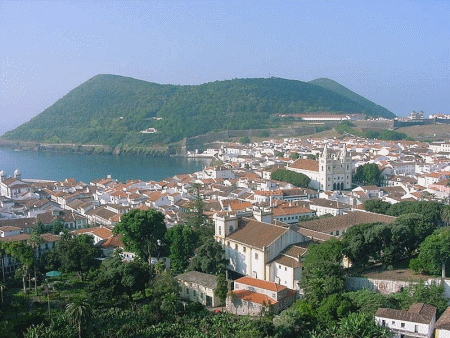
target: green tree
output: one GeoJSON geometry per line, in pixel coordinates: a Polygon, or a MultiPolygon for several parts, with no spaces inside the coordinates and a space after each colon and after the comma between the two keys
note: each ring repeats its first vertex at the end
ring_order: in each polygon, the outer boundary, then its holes
{"type": "Polygon", "coordinates": [[[372,236],[368,236],[369,230],[373,228],[375,224],[359,224],[351,227],[346,231],[342,237],[342,242],[343,252],[350,260],[355,268],[364,268],[368,265],[370,258],[376,255],[379,248],[373,246],[373,240],[377,240],[372,232],[372,236]]]}
{"type": "Polygon", "coordinates": [[[25,279],[35,259],[34,252],[32,247],[23,242],[10,242],[6,248],[6,253],[12,256],[14,259],[23,265],[17,270],[21,275],[23,283],[23,290],[26,294],[26,288],[25,279]]]}
{"type": "Polygon", "coordinates": [[[440,228],[427,237],[420,246],[418,259],[412,262],[412,267],[416,268],[419,267],[424,271],[433,274],[438,274],[440,270],[442,278],[446,278],[446,265],[450,257],[450,228],[440,228]]]}
{"type": "Polygon", "coordinates": [[[390,208],[391,204],[388,202],[383,201],[378,199],[371,199],[364,202],[364,209],[371,212],[382,214],[386,214],[387,210],[390,208]]]}
{"type": "Polygon", "coordinates": [[[249,137],[247,136],[242,137],[240,139],[240,143],[243,144],[247,144],[251,143],[251,141],[249,137]]]}
{"type": "Polygon", "coordinates": [[[78,299],[73,302],[66,305],[65,313],[69,321],[78,327],[78,334],[79,338],[83,337],[82,336],[82,325],[88,322],[91,316],[91,309],[89,304],[83,299],[78,299]]]}
{"type": "Polygon", "coordinates": [[[340,264],[342,260],[342,249],[340,241],[336,239],[331,239],[323,243],[311,246],[306,256],[304,263],[304,269],[302,274],[301,285],[304,290],[305,297],[308,301],[317,306],[327,297],[333,294],[342,293],[344,289],[344,281],[343,270],[340,264]]]}
{"type": "Polygon", "coordinates": [[[187,267],[189,263],[189,258],[193,255],[196,241],[196,237],[191,227],[187,226],[183,224],[177,224],[169,229],[166,233],[165,238],[170,244],[170,252],[171,268],[176,272],[183,272],[187,267]]]}
{"type": "Polygon", "coordinates": [[[189,264],[188,270],[193,270],[210,274],[217,275],[224,272],[226,267],[227,261],[225,258],[225,252],[221,245],[213,239],[210,239],[204,244],[198,248],[196,254],[189,264]]]}
{"type": "Polygon", "coordinates": [[[299,187],[308,187],[308,186],[310,182],[310,178],[307,176],[303,174],[284,169],[278,169],[271,173],[271,179],[279,181],[287,182],[299,187]]]}
{"type": "Polygon", "coordinates": [[[122,234],[121,238],[126,250],[133,252],[146,261],[150,262],[152,255],[156,255],[160,248],[160,244],[163,240],[166,232],[166,226],[164,220],[164,215],[160,212],[154,209],[145,210],[133,209],[122,216],[120,221],[114,228],[114,234],[122,234]]]}
{"type": "Polygon", "coordinates": [[[41,256],[40,247],[43,242],[42,238],[40,237],[38,233],[34,232],[33,232],[28,240],[28,244],[33,248],[35,257],[33,264],[35,292],[37,296],[37,276],[38,262],[41,256]]]}
{"type": "Polygon", "coordinates": [[[83,234],[72,237],[71,235],[63,236],[59,242],[55,251],[54,251],[56,258],[59,262],[62,270],[66,272],[78,272],[82,281],[84,281],[84,277],[87,272],[98,267],[101,263],[98,259],[101,255],[101,250],[94,245],[94,237],[84,234],[83,234]]]}
{"type": "Polygon", "coordinates": [[[358,183],[359,182],[371,185],[375,185],[379,186],[381,183],[381,172],[377,164],[373,163],[367,163],[363,165],[358,167],[357,168],[355,179],[358,183]]]}
{"type": "Polygon", "coordinates": [[[214,292],[215,296],[217,296],[222,304],[222,309],[223,307],[224,302],[225,303],[228,292],[228,280],[227,282],[225,273],[220,273],[217,279],[217,286],[214,292]]]}

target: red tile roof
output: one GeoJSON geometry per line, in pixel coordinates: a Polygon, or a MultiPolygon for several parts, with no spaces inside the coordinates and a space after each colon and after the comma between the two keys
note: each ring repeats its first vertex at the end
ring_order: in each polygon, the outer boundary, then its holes
{"type": "Polygon", "coordinates": [[[286,287],[276,283],[262,280],[246,276],[244,276],[234,281],[236,282],[252,286],[271,291],[278,292],[283,290],[287,288],[286,287]]]}

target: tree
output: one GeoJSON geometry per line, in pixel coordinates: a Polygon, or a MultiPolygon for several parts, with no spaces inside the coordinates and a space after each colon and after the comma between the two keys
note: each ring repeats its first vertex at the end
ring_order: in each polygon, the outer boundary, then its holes
{"type": "Polygon", "coordinates": [[[177,224],[168,230],[166,233],[165,239],[169,242],[170,246],[170,259],[172,269],[176,272],[183,272],[187,267],[189,263],[189,259],[193,254],[195,246],[196,241],[196,237],[191,227],[181,224],[177,224]]]}
{"type": "Polygon", "coordinates": [[[154,209],[145,210],[133,209],[122,216],[120,221],[114,228],[114,234],[122,234],[121,238],[126,250],[136,253],[137,255],[150,264],[152,255],[156,255],[160,246],[161,242],[164,238],[166,231],[166,226],[164,220],[164,215],[160,212],[154,209]]]}
{"type": "Polygon", "coordinates": [[[356,172],[355,179],[358,183],[359,182],[371,185],[375,185],[379,186],[381,183],[381,172],[377,164],[373,163],[367,163],[363,165],[358,167],[356,172]]]}
{"type": "Polygon", "coordinates": [[[28,244],[33,248],[35,256],[35,260],[33,265],[34,275],[35,292],[37,296],[37,271],[38,259],[39,261],[41,255],[40,251],[40,247],[43,242],[42,238],[40,237],[38,233],[34,232],[33,232],[28,240],[28,244]]]}
{"type": "Polygon", "coordinates": [[[378,199],[370,199],[364,202],[364,209],[371,212],[383,214],[386,214],[387,210],[390,208],[391,204],[388,202],[383,201],[378,199]]]}
{"type": "Polygon", "coordinates": [[[247,144],[251,143],[251,141],[249,137],[247,136],[242,137],[240,139],[240,143],[243,144],[247,144]]]}
{"type": "Polygon", "coordinates": [[[215,239],[211,239],[198,248],[195,257],[191,261],[189,265],[188,270],[193,270],[210,274],[217,275],[224,272],[227,262],[225,258],[225,252],[222,246],[217,242],[213,240],[215,239]]]}
{"type": "Polygon", "coordinates": [[[346,231],[342,237],[342,242],[343,252],[350,260],[355,268],[363,268],[367,266],[372,255],[373,257],[376,253],[367,235],[369,231],[375,224],[359,224],[351,227],[346,231]]]}
{"type": "Polygon", "coordinates": [[[6,253],[10,254],[15,260],[21,262],[22,266],[17,270],[21,274],[23,283],[23,288],[25,294],[26,290],[25,278],[29,271],[29,270],[33,263],[35,258],[33,249],[30,246],[23,242],[11,242],[6,248],[6,253]]]}
{"type": "Polygon", "coordinates": [[[332,239],[320,244],[311,246],[306,256],[304,263],[304,269],[302,274],[301,285],[304,290],[306,299],[317,307],[324,299],[330,295],[343,292],[344,288],[344,281],[343,270],[340,264],[342,260],[342,250],[340,241],[336,239],[332,239]]]}
{"type": "Polygon", "coordinates": [[[450,228],[440,228],[427,237],[420,246],[418,259],[412,262],[414,268],[420,267],[424,271],[433,274],[438,274],[440,269],[442,278],[446,278],[446,272],[445,270],[447,261],[450,259],[450,228]]]}
{"type": "MultiPolygon", "coordinates": [[[[217,279],[217,286],[214,292],[215,296],[217,296],[219,299],[221,303],[224,304],[228,293],[228,280],[227,282],[225,273],[220,273],[217,279]]],[[[222,305],[222,309],[223,309],[223,305],[222,305]]]]}
{"type": "Polygon", "coordinates": [[[78,332],[79,338],[81,338],[82,329],[82,325],[88,321],[91,316],[91,310],[89,305],[84,299],[78,299],[73,302],[66,305],[65,313],[69,321],[78,327],[78,332]]]}
{"type": "Polygon", "coordinates": [[[99,266],[101,262],[97,259],[102,255],[100,249],[95,246],[93,237],[85,234],[81,234],[73,237],[71,235],[63,236],[57,246],[55,253],[56,259],[58,259],[62,270],[66,272],[78,272],[82,281],[84,281],[85,274],[90,270],[99,266]]]}
{"type": "MultiPolygon", "coordinates": [[[[295,152],[294,152],[290,154],[289,157],[290,159],[294,159],[295,160],[299,158],[300,157],[299,153],[295,152]]],[[[315,160],[315,157],[314,158],[315,160]]]]}
{"type": "Polygon", "coordinates": [[[307,176],[301,173],[297,173],[289,170],[283,169],[278,169],[271,173],[271,179],[290,183],[298,187],[308,187],[308,186],[310,182],[310,178],[307,176]]]}

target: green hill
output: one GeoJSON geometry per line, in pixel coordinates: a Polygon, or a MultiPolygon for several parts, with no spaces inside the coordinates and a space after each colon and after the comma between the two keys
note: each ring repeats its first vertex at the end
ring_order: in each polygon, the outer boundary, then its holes
{"type": "Polygon", "coordinates": [[[203,134],[209,131],[279,127],[281,122],[277,114],[327,111],[337,113],[359,113],[364,111],[369,115],[377,115],[367,104],[368,100],[358,102],[350,97],[311,83],[277,78],[243,79],[220,81],[193,86],[185,85],[162,85],[115,75],[97,75],[74,89],[54,104],[28,122],[5,134],[3,139],[49,143],[64,143],[142,146],[173,143],[187,137],[203,134]],[[140,133],[147,128],[157,128],[157,133],[140,133]]]}
{"type": "Polygon", "coordinates": [[[376,104],[369,100],[355,93],[347,88],[332,80],[325,78],[320,78],[308,82],[332,91],[345,97],[346,97],[364,107],[365,107],[365,113],[370,116],[379,116],[389,118],[394,118],[397,116],[385,108],[376,104]]]}

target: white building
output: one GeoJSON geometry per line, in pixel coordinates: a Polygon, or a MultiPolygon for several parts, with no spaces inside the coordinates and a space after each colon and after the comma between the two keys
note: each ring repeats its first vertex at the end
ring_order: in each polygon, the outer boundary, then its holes
{"type": "Polygon", "coordinates": [[[257,220],[245,217],[238,217],[235,215],[214,215],[215,227],[215,239],[222,244],[225,249],[225,257],[229,262],[227,269],[242,275],[264,280],[270,280],[270,276],[268,263],[275,259],[282,251],[286,249],[289,245],[305,241],[307,239],[303,235],[289,228],[272,224],[272,215],[270,210],[258,210],[254,212],[257,220]]]}
{"type": "Polygon", "coordinates": [[[436,307],[422,303],[413,303],[408,311],[399,310],[384,308],[379,308],[375,315],[375,319],[379,325],[383,325],[389,327],[396,335],[396,337],[402,337],[406,336],[411,337],[420,337],[429,338],[433,336],[436,317],[436,307]]]}
{"type": "Polygon", "coordinates": [[[320,156],[318,161],[307,159],[299,159],[286,168],[295,172],[301,173],[307,176],[311,179],[309,186],[314,189],[325,190],[342,190],[351,189],[352,183],[352,160],[345,146],[340,154],[331,154],[325,145],[323,153],[320,156]]]}
{"type": "Polygon", "coordinates": [[[216,307],[222,305],[222,304],[218,298],[214,293],[217,287],[217,276],[211,275],[204,273],[196,271],[190,271],[174,277],[177,279],[180,286],[180,292],[181,298],[190,300],[191,301],[197,301],[208,307],[216,307]]]}
{"type": "Polygon", "coordinates": [[[226,304],[227,312],[239,315],[247,315],[254,316],[259,314],[263,311],[267,311],[271,306],[273,313],[277,314],[292,304],[297,298],[297,294],[295,291],[276,283],[264,281],[249,277],[244,277],[237,279],[234,283],[234,289],[227,297],[226,304]]]}

